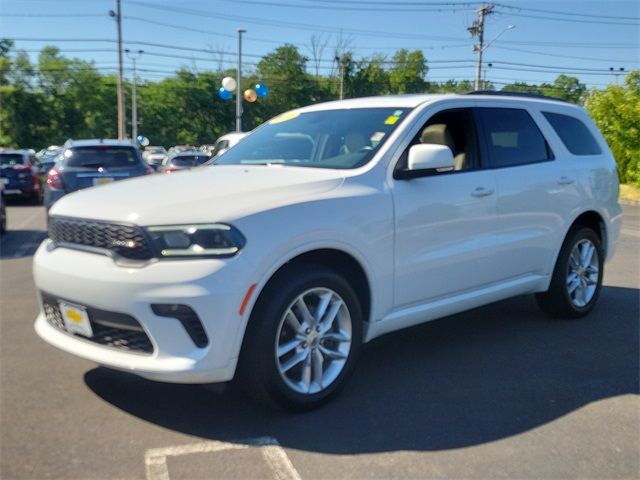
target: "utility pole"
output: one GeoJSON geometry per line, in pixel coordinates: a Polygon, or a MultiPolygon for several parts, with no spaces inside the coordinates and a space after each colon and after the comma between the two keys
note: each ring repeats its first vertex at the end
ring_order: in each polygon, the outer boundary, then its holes
{"type": "Polygon", "coordinates": [[[241,133],[242,129],[242,96],[243,94],[241,90],[241,75],[242,41],[242,33],[246,33],[246,30],[241,28],[237,28],[238,36],[238,47],[237,70],[237,75],[236,98],[236,131],[241,133]]]}
{"type": "Polygon", "coordinates": [[[118,69],[117,86],[117,101],[118,123],[118,139],[123,141],[126,137],[126,129],[125,125],[126,121],[125,114],[125,102],[123,88],[123,62],[122,49],[121,10],[121,0],[116,0],[116,11],[110,10],[108,14],[116,20],[117,28],[118,69]]]}
{"type": "Polygon", "coordinates": [[[342,100],[344,99],[344,59],[336,55],[335,60],[338,63],[340,75],[339,94],[339,99],[342,100]]]}
{"type": "Polygon", "coordinates": [[[138,132],[137,107],[137,83],[136,64],[136,60],[140,58],[144,52],[143,50],[138,50],[136,54],[132,54],[131,50],[125,49],[127,56],[132,60],[133,66],[132,94],[132,140],[137,142],[138,132]]]}
{"type": "Polygon", "coordinates": [[[476,11],[478,15],[478,19],[473,22],[472,26],[468,28],[468,30],[472,36],[478,38],[478,43],[474,47],[474,51],[477,52],[476,74],[475,81],[475,91],[480,90],[481,84],[482,56],[485,49],[484,40],[484,22],[487,15],[491,14],[494,7],[493,3],[492,4],[484,5],[476,11]]]}

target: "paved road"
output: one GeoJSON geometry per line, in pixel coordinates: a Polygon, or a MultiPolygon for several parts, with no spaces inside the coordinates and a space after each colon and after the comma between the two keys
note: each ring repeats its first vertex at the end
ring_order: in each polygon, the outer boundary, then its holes
{"type": "Polygon", "coordinates": [[[1,242],[0,399],[1,479],[228,478],[314,479],[322,478],[638,478],[640,451],[640,405],[638,394],[640,258],[640,207],[625,207],[623,236],[618,253],[608,266],[599,307],[586,320],[551,322],[540,313],[531,296],[519,297],[377,339],[365,348],[354,378],[336,401],[317,411],[302,415],[288,415],[253,406],[232,388],[161,384],[101,368],[58,351],[37,339],[32,326],[37,309],[31,274],[31,255],[44,234],[45,216],[42,208],[17,205],[8,208],[10,233],[1,242]]]}

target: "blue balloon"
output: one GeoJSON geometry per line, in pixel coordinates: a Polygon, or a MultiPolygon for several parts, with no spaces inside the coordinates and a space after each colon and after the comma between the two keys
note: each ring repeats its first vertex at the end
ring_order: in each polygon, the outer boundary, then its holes
{"type": "Polygon", "coordinates": [[[231,99],[232,95],[232,93],[222,87],[220,87],[218,91],[218,96],[223,100],[227,100],[231,99]]]}
{"type": "Polygon", "coordinates": [[[263,84],[260,83],[255,85],[255,90],[258,97],[264,97],[268,95],[269,90],[267,86],[263,84]]]}

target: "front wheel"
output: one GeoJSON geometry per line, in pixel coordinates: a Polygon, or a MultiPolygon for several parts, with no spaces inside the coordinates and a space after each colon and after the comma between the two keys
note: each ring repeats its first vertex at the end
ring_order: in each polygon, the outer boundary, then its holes
{"type": "Polygon", "coordinates": [[[349,283],[339,274],[322,266],[311,265],[289,267],[270,283],[259,298],[248,325],[240,361],[239,372],[243,382],[253,394],[287,410],[302,411],[313,409],[328,401],[345,384],[355,365],[362,339],[362,314],[358,299],[349,283]]]}
{"type": "Polygon", "coordinates": [[[536,299],[541,309],[551,317],[560,318],[577,318],[586,315],[594,306],[599,296],[602,284],[604,261],[604,254],[599,236],[591,229],[586,227],[580,227],[570,231],[557,259],[549,289],[547,292],[537,294],[536,299]]]}

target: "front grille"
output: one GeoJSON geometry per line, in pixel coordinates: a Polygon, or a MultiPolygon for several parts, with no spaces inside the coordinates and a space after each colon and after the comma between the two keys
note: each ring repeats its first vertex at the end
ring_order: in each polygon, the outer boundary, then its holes
{"type": "Polygon", "coordinates": [[[149,354],[153,353],[153,346],[149,338],[137,320],[129,315],[87,307],[87,311],[94,335],[90,338],[68,331],[65,327],[61,312],[56,298],[48,294],[42,293],[43,307],[46,319],[51,326],[68,334],[103,346],[135,353],[149,354]]]}
{"type": "Polygon", "coordinates": [[[110,251],[122,257],[135,260],[148,260],[154,257],[143,228],[133,225],[126,225],[90,220],[51,216],[48,223],[48,236],[56,244],[76,245],[102,249],[110,251]]]}

